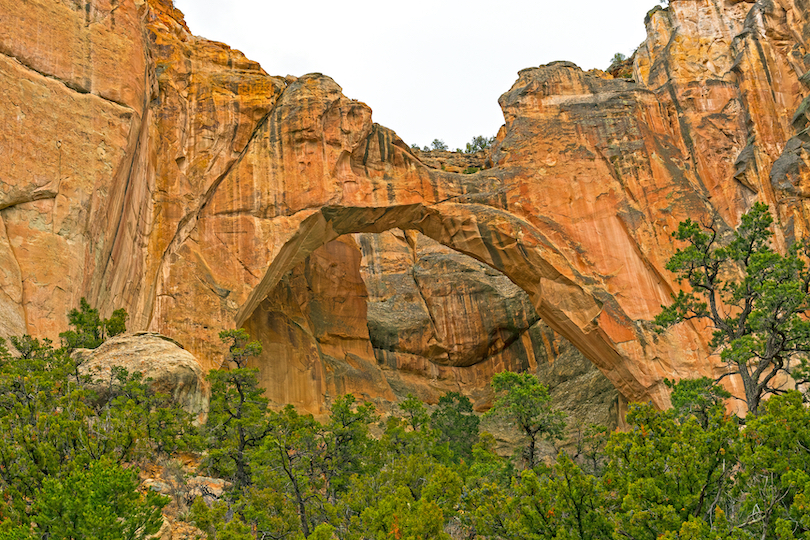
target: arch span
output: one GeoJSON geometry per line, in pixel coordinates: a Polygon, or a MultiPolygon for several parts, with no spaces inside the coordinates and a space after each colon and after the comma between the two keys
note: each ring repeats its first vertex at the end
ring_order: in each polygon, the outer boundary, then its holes
{"type": "Polygon", "coordinates": [[[420,204],[372,208],[364,207],[328,206],[303,219],[297,231],[281,248],[262,278],[237,313],[235,324],[241,327],[285,275],[300,264],[318,248],[345,234],[382,232],[394,228],[416,230],[452,249],[476,259],[503,273],[528,294],[540,317],[553,329],[571,342],[607,376],[622,394],[632,399],[650,399],[662,405],[667,394],[647,384],[645,374],[623,356],[620,345],[624,342],[643,339],[633,328],[632,321],[613,305],[600,300],[599,291],[587,290],[576,283],[574,279],[582,280],[540,232],[524,221],[504,211],[486,205],[445,202],[430,207],[420,204]]]}
{"type": "Polygon", "coordinates": [[[150,327],[183,341],[209,368],[218,365],[223,353],[216,339],[217,328],[244,323],[285,275],[319,247],[344,234],[401,228],[416,230],[446,246],[494,267],[527,292],[540,317],[587,356],[628,399],[669,404],[664,379],[722,374],[723,366],[710,353],[706,328],[684,324],[659,336],[648,323],[676,285],[664,267],[673,250],[670,233],[683,218],[705,216],[730,221],[712,207],[691,166],[679,168],[687,157],[678,138],[655,129],[662,111],[655,96],[625,83],[595,78],[565,63],[525,71],[501,101],[507,123],[491,154],[492,167],[474,174],[455,174],[428,166],[391,131],[372,122],[368,106],[345,98],[332,80],[319,75],[305,76],[290,84],[231,169],[208,193],[198,212],[178,227],[178,240],[160,252],[154,308],[150,310],[150,327]]]}

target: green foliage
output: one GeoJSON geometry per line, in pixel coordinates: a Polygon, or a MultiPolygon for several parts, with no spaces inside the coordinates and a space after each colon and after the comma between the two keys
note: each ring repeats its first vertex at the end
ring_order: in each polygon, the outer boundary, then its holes
{"type": "Polygon", "coordinates": [[[390,538],[426,539],[449,540],[449,535],[443,531],[444,518],[440,507],[433,501],[422,499],[416,500],[411,492],[404,486],[400,486],[392,492],[384,493],[376,504],[367,508],[362,512],[361,517],[367,537],[377,540],[384,540],[390,538]]]}
{"type": "Polygon", "coordinates": [[[473,174],[479,172],[481,169],[477,167],[471,166],[466,168],[463,172],[463,174],[473,174]]]}
{"type": "Polygon", "coordinates": [[[320,459],[322,464],[323,476],[327,483],[326,493],[329,500],[334,501],[340,494],[345,492],[351,476],[365,473],[373,462],[367,459],[371,455],[369,449],[374,446],[368,428],[377,418],[374,412],[374,406],[370,403],[357,403],[353,395],[347,394],[336,399],[330,409],[330,421],[326,424],[321,446],[322,452],[320,459]]]}
{"type": "Polygon", "coordinates": [[[243,521],[239,515],[227,518],[230,509],[227,503],[220,501],[208,507],[201,497],[198,497],[191,506],[189,520],[196,525],[199,529],[206,533],[209,540],[254,540],[255,536],[251,535],[251,527],[243,521]]]}
{"type": "Polygon", "coordinates": [[[408,394],[405,399],[399,405],[400,410],[405,414],[405,418],[411,429],[415,431],[419,429],[429,421],[430,417],[423,402],[417,398],[412,394],[408,394]]]}
{"type": "Polygon", "coordinates": [[[710,379],[706,377],[698,379],[686,379],[675,383],[669,380],[665,380],[665,384],[672,389],[671,399],[672,407],[679,418],[683,419],[695,416],[704,429],[708,427],[711,416],[724,411],[724,401],[732,396],[730,392],[717,385],[710,379]]]}
{"type": "Polygon", "coordinates": [[[688,219],[680,224],[673,237],[688,244],[685,248],[677,250],[667,264],[667,269],[676,274],[679,283],[688,285],[690,292],[680,291],[654,320],[663,329],[687,320],[707,320],[715,329],[712,344],[730,368],[729,374],[738,374],[742,380],[748,411],[756,412],[764,396],[779,390],[771,383],[779,373],[792,374],[800,379],[807,372],[804,353],[810,349],[810,319],[806,316],[810,305],[810,273],[805,262],[809,246],[794,244],[784,256],[772,249],[770,227],[773,220],[766,205],[756,202],[751,210],[742,216],[741,224],[731,235],[730,241],[720,243],[721,233],[714,225],[705,228],[688,219]]]}
{"type": "Polygon", "coordinates": [[[640,540],[647,539],[654,540],[663,533],[678,531],[691,517],[711,520],[731,479],[736,448],[737,424],[724,417],[721,410],[716,409],[710,417],[708,426],[704,428],[694,416],[680,421],[674,411],[658,412],[648,405],[635,405],[627,415],[627,422],[632,426],[629,432],[614,434],[607,448],[609,461],[605,477],[611,488],[621,494],[619,509],[616,514],[616,527],[620,534],[632,536],[640,540]]]}
{"type": "Polygon", "coordinates": [[[198,497],[187,515],[211,540],[283,539],[290,540],[440,539],[445,538],[593,540],[749,539],[782,540],[810,538],[810,412],[798,391],[769,397],[744,425],[724,411],[728,393],[707,379],[671,383],[673,409],[659,412],[649,405],[631,405],[624,431],[606,435],[605,430],[580,424],[576,457],[560,451],[553,462],[539,464],[532,441],[557,438],[563,429],[562,416],[551,407],[548,390],[529,374],[503,373],[492,379],[498,397],[490,413],[512,422],[526,438],[525,469],[498,454],[495,438],[479,431],[469,398],[453,391],[443,396],[431,416],[421,401],[410,395],[381,424],[373,406],[348,395],[336,397],[322,421],[288,406],[279,411],[270,410],[252,370],[243,366],[258,350],[241,331],[223,332],[233,370],[209,373],[212,391],[209,419],[200,441],[188,418],[164,396],[151,390],[141,375],[116,368],[104,383],[74,376],[76,367],[67,350],[28,336],[10,339],[19,356],[12,356],[0,339],[0,540],[149,538],[157,532],[167,499],[150,491],[139,491],[136,463],[203,445],[205,469],[232,482],[224,494],[209,504],[198,497]]]}
{"type": "Polygon", "coordinates": [[[65,459],[72,457],[87,460],[86,453],[93,451],[86,444],[78,447],[73,441],[89,442],[81,437],[89,430],[88,419],[92,417],[92,410],[86,402],[87,391],[67,382],[72,367],[69,356],[61,349],[54,349],[47,340],[42,342],[28,336],[10,339],[22,356],[18,358],[12,357],[5,348],[0,349],[0,479],[18,517],[28,511],[24,500],[34,496],[48,475],[59,474],[63,469],[65,459]]]}
{"type": "Polygon", "coordinates": [[[623,63],[627,59],[626,55],[623,54],[619,52],[618,52],[616,53],[615,53],[611,60],[611,65],[623,63]]]}
{"type": "Polygon", "coordinates": [[[567,538],[579,540],[592,539],[610,540],[613,532],[610,512],[612,505],[607,492],[598,478],[585,474],[566,454],[560,454],[554,466],[540,474],[533,470],[525,471],[515,483],[517,510],[516,523],[511,527],[520,532],[521,537],[529,539],[552,538],[567,538]],[[564,536],[559,533],[565,531],[564,536]]]}
{"type": "MultiPolygon", "coordinates": [[[[536,462],[521,471],[498,453],[492,435],[478,435],[478,422],[468,398],[453,392],[443,395],[432,415],[413,395],[401,403],[401,414],[387,417],[377,438],[370,436],[378,419],[373,407],[348,395],[336,398],[323,422],[290,406],[272,412],[258,387],[255,370],[239,367],[210,373],[212,392],[209,422],[204,429],[205,469],[232,480],[231,488],[210,506],[198,497],[187,516],[212,540],[446,538],[517,539],[590,540],[629,539],[796,539],[810,536],[810,413],[797,392],[770,398],[744,427],[724,410],[727,393],[707,379],[671,383],[673,410],[657,411],[648,405],[632,405],[626,420],[628,430],[611,434],[602,454],[604,430],[583,426],[580,452],[604,473],[591,474],[563,452],[548,466],[536,462]]],[[[182,415],[163,416],[171,409],[166,397],[150,391],[140,375],[117,369],[103,388],[72,377],[75,366],[64,349],[27,336],[12,340],[22,357],[15,358],[0,344],[0,540],[147,538],[158,530],[167,498],[137,490],[137,470],[128,464],[161,452],[169,454],[195,445],[194,431],[182,415]]],[[[492,413],[513,422],[528,438],[552,438],[561,434],[562,418],[550,407],[547,389],[530,375],[500,374],[492,383],[499,395],[492,413]]],[[[235,349],[251,350],[244,335],[234,337],[235,349]]],[[[237,366],[249,357],[234,349],[237,366]]]]}
{"type": "Polygon", "coordinates": [[[115,310],[110,319],[102,319],[97,309],[91,307],[85,298],[81,298],[79,309],[72,309],[68,314],[69,325],[75,328],[59,334],[64,347],[70,351],[79,348],[95,349],[107,339],[120,334],[126,331],[126,321],[128,316],[125,310],[121,309],[115,310]]]}
{"type": "Polygon", "coordinates": [[[210,450],[203,466],[211,473],[233,481],[237,493],[251,484],[250,454],[262,445],[269,431],[265,420],[268,403],[258,382],[258,370],[244,367],[247,359],[262,352],[259,342],[248,342],[249,336],[244,329],[220,332],[220,339],[226,343],[230,343],[227,358],[239,367],[228,371],[212,370],[207,377],[211,385],[211,395],[208,418],[203,432],[210,450]]]}
{"type": "Polygon", "coordinates": [[[636,406],[627,417],[632,431],[614,435],[608,447],[609,469],[605,476],[622,504],[615,514],[617,533],[623,537],[646,538],[675,537],[705,538],[805,538],[809,532],[806,507],[809,472],[807,439],[810,435],[810,413],[797,392],[790,392],[765,401],[759,414],[751,418],[742,431],[735,419],[727,417],[719,405],[711,408],[707,425],[702,427],[696,416],[684,417],[675,411],[657,412],[646,406],[636,406]]]}
{"type": "MultiPolygon", "coordinates": [[[[162,523],[161,510],[168,500],[151,492],[144,494],[137,492],[137,470],[130,465],[145,457],[187,448],[186,441],[193,431],[187,414],[171,403],[167,397],[152,391],[139,373],[130,374],[122,369],[114,369],[103,390],[98,383],[78,375],[78,367],[66,347],[55,349],[50,341],[23,336],[9,339],[20,356],[12,356],[0,341],[0,513],[4,520],[0,530],[0,538],[90,538],[95,539],[146,538],[155,533],[162,523]]],[[[124,315],[114,317],[121,325],[98,320],[84,301],[81,311],[73,310],[72,322],[77,328],[76,335],[92,335],[101,339],[123,328],[124,315]]]]}
{"type": "MultiPolygon", "coordinates": [[[[236,414],[231,416],[230,439],[223,439],[224,431],[209,440],[209,469],[215,464],[235,482],[228,496],[229,506],[215,506],[207,510],[200,501],[192,511],[192,519],[212,537],[220,538],[230,520],[238,519],[248,524],[258,534],[270,535],[274,538],[302,538],[326,534],[324,525],[336,526],[345,533],[360,524],[358,498],[366,500],[357,480],[380,466],[377,442],[369,435],[369,425],[377,419],[369,403],[357,403],[352,395],[336,398],[331,408],[329,421],[322,425],[310,415],[299,414],[291,405],[278,412],[267,410],[265,401],[243,419],[252,418],[242,426],[244,437],[238,437],[236,414]],[[239,445],[242,439],[253,441],[247,445],[239,445]],[[239,479],[240,466],[247,479],[239,479]]],[[[239,404],[238,397],[233,394],[223,399],[218,394],[230,392],[227,387],[212,388],[212,401],[221,399],[226,403],[239,404]]]]}
{"type": "Polygon", "coordinates": [[[294,507],[300,521],[300,529],[307,537],[319,521],[324,522],[326,517],[322,512],[325,501],[322,494],[326,483],[319,472],[321,446],[319,444],[322,427],[311,415],[299,415],[292,406],[288,406],[279,413],[272,413],[269,424],[272,431],[257,457],[257,476],[263,479],[262,484],[276,485],[284,497],[276,503],[275,512],[283,514],[283,505],[288,504],[294,507]]]}
{"type": "Polygon", "coordinates": [[[609,435],[607,426],[589,423],[585,423],[582,419],[578,419],[574,422],[573,429],[575,438],[576,450],[576,456],[580,457],[586,461],[583,464],[583,468],[588,469],[592,473],[597,474],[600,470],[600,465],[603,460],[603,451],[609,435]]]}
{"type": "Polygon", "coordinates": [[[225,360],[235,363],[238,368],[242,368],[246,367],[246,363],[249,358],[259,356],[262,351],[262,345],[257,341],[250,341],[250,337],[246,330],[240,328],[220,332],[219,337],[222,342],[229,345],[229,350],[225,360]]]}
{"type": "Polygon", "coordinates": [[[434,139],[431,144],[431,150],[447,151],[448,147],[446,143],[442,140],[436,139],[434,139]]]}
{"type": "Polygon", "coordinates": [[[72,375],[76,366],[64,348],[54,349],[48,341],[41,342],[28,336],[11,339],[23,353],[19,358],[12,357],[6,350],[0,350],[0,478],[13,499],[31,497],[46,478],[96,460],[107,459],[120,463],[135,461],[143,457],[188,448],[194,433],[187,413],[169,402],[170,397],[152,392],[139,373],[130,375],[124,369],[114,370],[114,378],[104,396],[97,394],[96,387],[74,382],[72,375]]]}
{"type": "Polygon", "coordinates": [[[473,445],[478,441],[480,418],[474,414],[471,401],[465,396],[457,392],[449,392],[440,397],[437,407],[431,415],[430,419],[431,425],[439,434],[439,441],[447,443],[456,461],[463,460],[470,462],[473,456],[473,445]]]}
{"type": "Polygon", "coordinates": [[[93,461],[84,469],[75,470],[63,478],[50,477],[45,480],[41,489],[34,499],[32,521],[37,527],[37,533],[47,538],[68,540],[80,538],[90,540],[146,539],[158,531],[163,521],[161,510],[170,500],[151,491],[142,494],[137,491],[137,470],[125,469],[110,460],[93,461]]]}
{"type": "Polygon", "coordinates": [[[466,144],[465,153],[474,153],[485,150],[489,149],[495,142],[497,138],[493,137],[475,136],[470,142],[466,144]]]}
{"type": "Polygon", "coordinates": [[[486,415],[499,416],[510,419],[527,439],[527,445],[523,452],[523,458],[529,468],[533,468],[537,463],[538,442],[543,439],[554,440],[561,438],[565,425],[563,413],[554,409],[547,388],[538,381],[536,377],[528,373],[519,374],[511,372],[504,372],[495,375],[492,380],[492,387],[499,395],[492,408],[486,415]]]}
{"type": "Polygon", "coordinates": [[[741,430],[737,419],[726,416],[722,402],[725,392],[704,380],[675,383],[672,394],[679,408],[660,412],[647,405],[633,405],[627,417],[628,431],[612,434],[605,451],[605,473],[601,476],[588,475],[572,460],[562,453],[551,467],[541,466],[505,476],[497,457],[478,446],[460,505],[460,518],[467,530],[484,538],[616,538],[656,540],[660,538],[742,539],[747,538],[806,538],[810,529],[808,512],[810,413],[796,392],[766,400],[762,411],[741,430]]]}
{"type": "Polygon", "coordinates": [[[91,400],[95,415],[104,419],[91,425],[91,436],[103,431],[103,436],[97,437],[101,448],[96,452],[105,455],[115,448],[118,461],[130,461],[161,456],[169,456],[178,451],[193,450],[199,445],[197,429],[192,425],[192,417],[166,394],[152,390],[139,372],[130,374],[123,368],[112,368],[112,378],[101,399],[91,400]]]}
{"type": "Polygon", "coordinates": [[[810,413],[798,393],[792,392],[785,395],[769,399],[763,404],[765,411],[749,421],[741,434],[739,464],[740,470],[731,494],[736,505],[726,512],[734,525],[753,535],[761,537],[806,538],[810,535],[807,502],[810,491],[810,448],[807,443],[810,439],[810,413]]]}
{"type": "Polygon", "coordinates": [[[317,526],[311,535],[307,537],[307,540],[331,540],[334,536],[335,528],[328,524],[324,523],[317,526]]]}

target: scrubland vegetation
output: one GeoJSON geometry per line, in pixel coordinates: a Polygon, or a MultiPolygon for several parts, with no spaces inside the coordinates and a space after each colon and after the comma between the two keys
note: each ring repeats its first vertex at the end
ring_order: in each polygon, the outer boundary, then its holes
{"type": "Polygon", "coordinates": [[[810,412],[805,404],[804,359],[808,338],[806,249],[798,244],[783,255],[771,250],[768,208],[756,204],[735,232],[685,221],[674,235],[685,244],[668,266],[688,287],[656,321],[662,328],[691,319],[707,319],[717,328],[714,340],[731,373],[743,378],[749,414],[743,419],[727,413],[728,392],[707,378],[672,383],[672,408],[660,412],[648,404],[632,404],[619,433],[584,425],[573,448],[544,460],[537,450],[540,442],[560,440],[567,420],[552,406],[547,390],[530,374],[501,373],[492,382],[497,397],[488,415],[515,429],[525,443],[511,457],[497,454],[494,437],[480,430],[480,418],[465,395],[450,392],[431,408],[410,395],[393,414],[383,416],[370,405],[347,395],[334,399],[324,422],[289,407],[272,411],[247,360],[262,350],[243,330],[223,331],[220,336],[229,347],[227,370],[210,371],[211,401],[206,424],[198,425],[167,396],[154,392],[140,374],[115,369],[109,380],[97,381],[81,369],[71,352],[76,347],[95,347],[108,337],[124,331],[126,315],[121,309],[105,321],[85,302],[68,315],[72,329],[62,335],[62,347],[27,336],[11,339],[15,354],[0,346],[0,539],[147,539],[159,530],[170,499],[139,485],[138,469],[183,454],[197,455],[198,474],[225,479],[226,490],[178,503],[178,519],[194,524],[209,539],[556,539],[560,540],[783,539],[810,537],[810,412]],[[793,389],[775,384],[782,372],[793,377],[793,389]]]}

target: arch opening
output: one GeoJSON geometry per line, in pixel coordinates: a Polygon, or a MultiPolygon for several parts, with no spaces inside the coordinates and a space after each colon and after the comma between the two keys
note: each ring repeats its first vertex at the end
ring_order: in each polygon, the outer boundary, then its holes
{"type": "MultiPolygon", "coordinates": [[[[304,344],[306,331],[296,320],[301,314],[285,313],[283,322],[277,318],[279,305],[301,305],[300,301],[293,299],[296,279],[305,279],[301,269],[314,253],[325,246],[336,246],[344,235],[380,233],[394,229],[406,230],[405,235],[420,233],[453,251],[472,258],[501,273],[526,294],[537,315],[552,331],[571,343],[608,378],[618,392],[629,399],[648,397],[651,391],[623,359],[616,342],[607,332],[618,329],[626,333],[627,327],[615,323],[616,311],[598,300],[598,293],[585,290],[568,277],[573,271],[535,229],[511,215],[489,206],[447,201],[428,207],[421,204],[378,208],[324,207],[301,221],[297,231],[280,249],[261,280],[238,312],[236,324],[247,328],[269,344],[304,344]]],[[[326,379],[333,376],[336,370],[352,370],[369,387],[386,388],[391,386],[378,378],[377,364],[385,364],[385,358],[342,350],[343,359],[313,371],[311,361],[304,365],[298,358],[286,358],[294,347],[270,346],[267,352],[268,361],[286,365],[286,374],[264,382],[279,391],[281,399],[310,409],[328,399],[326,379]],[[300,385],[299,391],[285,381],[293,371],[309,373],[310,385],[300,385]]],[[[439,361],[421,371],[433,370],[436,377],[440,376],[443,361],[439,361]]],[[[315,359],[319,345],[309,343],[310,351],[302,356],[315,359]]],[[[362,387],[337,389],[363,395],[362,387]]],[[[385,390],[380,398],[394,401],[394,393],[385,390]]],[[[346,305],[346,317],[352,318],[351,307],[346,305]]],[[[358,345],[363,340],[355,336],[358,345]]]]}
{"type": "MultiPolygon", "coordinates": [[[[490,378],[499,371],[531,372],[549,387],[554,405],[568,416],[570,429],[592,424],[614,429],[619,421],[620,396],[613,386],[572,344],[554,332],[540,319],[525,292],[497,270],[443,246],[417,232],[394,229],[386,232],[345,235],[316,249],[304,262],[290,271],[247,320],[244,327],[263,344],[264,353],[253,365],[259,369],[261,381],[275,405],[293,404],[316,415],[325,412],[332,397],[346,393],[374,402],[379,411],[386,411],[410,393],[431,404],[447,391],[459,391],[468,396],[479,411],[491,405],[490,378]]],[[[509,446],[512,434],[497,423],[489,427],[509,446]]]]}

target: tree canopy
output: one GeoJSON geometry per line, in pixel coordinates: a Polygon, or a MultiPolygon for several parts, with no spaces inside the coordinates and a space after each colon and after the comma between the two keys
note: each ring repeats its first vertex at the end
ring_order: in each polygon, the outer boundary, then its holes
{"type": "Polygon", "coordinates": [[[242,330],[223,331],[228,369],[209,372],[212,394],[208,422],[198,430],[168,398],[153,391],[140,374],[116,370],[111,390],[101,397],[87,378],[74,376],[76,367],[66,348],[28,336],[12,338],[17,356],[0,345],[0,540],[69,539],[147,539],[157,532],[170,499],[138,486],[138,465],[153,464],[156,456],[190,452],[200,457],[199,469],[181,474],[211,475],[227,480],[221,493],[186,501],[177,516],[194,524],[211,540],[305,539],[376,540],[390,539],[707,540],[789,540],[810,538],[810,413],[800,393],[791,390],[761,402],[758,412],[743,423],[724,409],[728,393],[708,379],[671,382],[673,408],[662,412],[647,404],[631,404],[624,431],[608,434],[595,426],[579,426],[584,442],[574,453],[559,449],[549,455],[536,452],[540,439],[554,440],[563,433],[564,420],[551,404],[548,390],[531,374],[502,373],[492,378],[496,399],[483,424],[467,396],[450,391],[431,406],[411,395],[387,413],[350,394],[334,397],[322,418],[301,412],[290,405],[274,410],[262,394],[256,370],[244,366],[261,348],[242,330]],[[497,418],[523,435],[525,444],[512,456],[492,434],[478,431],[497,418]]]}
{"type": "Polygon", "coordinates": [[[564,415],[553,407],[547,387],[541,384],[536,377],[528,373],[501,372],[492,378],[492,388],[500,394],[488,414],[502,416],[514,422],[528,441],[523,455],[530,469],[537,464],[538,442],[542,439],[552,440],[560,438],[565,426],[564,415]]]}
{"type": "Polygon", "coordinates": [[[662,329],[689,320],[706,320],[715,328],[711,343],[729,367],[728,375],[738,375],[743,383],[748,410],[756,413],[764,396],[785,391],[778,376],[782,374],[804,381],[806,371],[806,354],[810,349],[810,319],[807,315],[810,308],[810,272],[807,267],[808,247],[807,243],[795,243],[783,254],[773,248],[772,217],[766,204],[757,203],[743,216],[737,230],[724,232],[715,224],[702,226],[690,219],[681,222],[673,237],[688,245],[677,250],[667,264],[667,269],[676,274],[679,283],[688,287],[672,296],[672,304],[664,308],[654,320],[662,329]]]}

